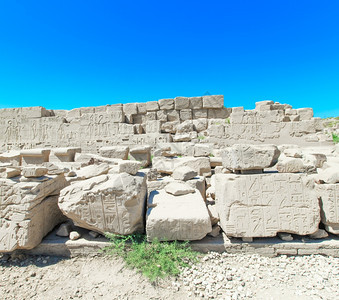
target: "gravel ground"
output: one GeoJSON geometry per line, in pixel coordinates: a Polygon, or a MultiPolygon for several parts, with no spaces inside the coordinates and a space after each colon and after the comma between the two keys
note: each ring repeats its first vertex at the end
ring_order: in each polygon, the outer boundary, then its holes
{"type": "Polygon", "coordinates": [[[151,284],[138,272],[128,269],[120,259],[103,256],[64,259],[56,257],[40,256],[23,256],[11,257],[7,254],[0,258],[0,299],[170,299],[319,299],[339,299],[339,258],[327,257],[318,255],[290,257],[284,256],[269,258],[256,255],[217,253],[210,253],[202,258],[200,263],[184,269],[179,277],[161,281],[156,284],[151,284]]]}

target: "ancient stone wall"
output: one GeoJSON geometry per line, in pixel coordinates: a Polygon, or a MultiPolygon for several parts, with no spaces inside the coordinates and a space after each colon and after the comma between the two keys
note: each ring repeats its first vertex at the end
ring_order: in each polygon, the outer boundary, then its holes
{"type": "Polygon", "coordinates": [[[100,147],[115,145],[125,145],[129,146],[147,144],[153,146],[174,141],[176,142],[212,143],[218,146],[231,145],[235,143],[273,143],[278,144],[287,143],[302,144],[306,142],[326,141],[326,136],[321,132],[322,128],[321,120],[313,117],[312,108],[294,109],[289,105],[270,101],[257,102],[255,110],[245,110],[241,107],[225,108],[223,95],[214,96],[189,97],[179,97],[144,103],[133,103],[81,108],[70,110],[47,110],[42,107],[9,108],[0,110],[0,151],[49,147],[80,147],[83,152],[97,153],[100,147]]]}

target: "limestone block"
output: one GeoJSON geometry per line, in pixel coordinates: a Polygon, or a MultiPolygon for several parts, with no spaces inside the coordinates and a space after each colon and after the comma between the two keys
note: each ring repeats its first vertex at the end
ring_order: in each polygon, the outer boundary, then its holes
{"type": "Polygon", "coordinates": [[[200,133],[201,132],[206,130],[207,128],[207,120],[205,119],[199,119],[201,118],[193,120],[193,129],[198,132],[200,133]]]}
{"type": "Polygon", "coordinates": [[[182,167],[175,168],[172,174],[172,177],[177,180],[186,181],[191,179],[197,176],[198,174],[196,171],[191,168],[186,166],[182,166],[182,167]]]}
{"type": "Polygon", "coordinates": [[[171,122],[166,122],[161,124],[161,130],[162,132],[171,133],[173,134],[176,133],[177,127],[180,123],[178,122],[180,121],[173,121],[171,122]]]}
{"type": "Polygon", "coordinates": [[[0,163],[8,163],[13,166],[20,166],[21,164],[21,156],[19,151],[9,151],[11,152],[0,153],[0,163]]]}
{"type": "Polygon", "coordinates": [[[167,114],[168,121],[179,121],[180,119],[179,112],[175,110],[169,110],[168,109],[167,114]]]}
{"type": "Polygon", "coordinates": [[[289,116],[293,115],[297,115],[297,110],[295,109],[288,108],[290,109],[285,109],[285,115],[289,116]]]}
{"type": "Polygon", "coordinates": [[[147,112],[151,111],[155,111],[159,110],[159,105],[157,101],[149,101],[151,102],[146,102],[146,108],[147,112]]]}
{"type": "Polygon", "coordinates": [[[208,116],[208,110],[206,109],[193,109],[192,112],[192,118],[195,119],[207,118],[208,116]]]}
{"type": "Polygon", "coordinates": [[[145,114],[147,113],[146,104],[147,103],[137,103],[137,110],[138,114],[145,114]]]}
{"type": "Polygon", "coordinates": [[[148,195],[153,191],[159,190],[163,190],[168,184],[174,181],[174,179],[173,178],[169,176],[164,176],[166,177],[158,178],[156,179],[158,180],[151,181],[147,181],[147,187],[148,195]]]}
{"type": "Polygon", "coordinates": [[[76,118],[80,118],[81,116],[81,112],[80,108],[77,108],[73,109],[69,111],[67,111],[66,115],[66,119],[68,120],[76,118]]]}
{"type": "Polygon", "coordinates": [[[119,133],[122,134],[133,135],[134,133],[134,126],[131,124],[119,123],[119,133]]]}
{"type": "Polygon", "coordinates": [[[190,185],[192,188],[197,189],[200,193],[204,200],[206,200],[206,181],[204,176],[197,176],[191,179],[186,181],[186,183],[190,185]]]}
{"type": "Polygon", "coordinates": [[[173,141],[176,142],[187,142],[191,141],[192,137],[191,137],[190,133],[176,133],[174,137],[173,135],[173,141]]]}
{"type": "Polygon", "coordinates": [[[157,120],[157,115],[156,111],[151,111],[153,112],[148,111],[145,116],[145,120],[146,122],[150,121],[157,120]]]}
{"type": "Polygon", "coordinates": [[[163,122],[167,122],[167,115],[166,111],[162,110],[158,110],[160,111],[157,111],[157,120],[159,120],[163,122]]]}
{"type": "Polygon", "coordinates": [[[64,165],[64,163],[57,163],[57,165],[49,162],[48,162],[41,164],[41,167],[43,167],[47,168],[47,174],[50,175],[57,175],[70,172],[70,168],[75,167],[75,165],[71,163],[71,165],[68,164],[64,165]]]}
{"type": "Polygon", "coordinates": [[[109,170],[109,165],[105,163],[102,163],[98,165],[90,165],[80,169],[80,170],[76,172],[78,178],[83,180],[98,176],[103,174],[107,174],[109,170]]]}
{"type": "Polygon", "coordinates": [[[146,167],[150,165],[151,163],[151,147],[147,145],[142,145],[144,146],[138,146],[131,149],[130,150],[130,158],[131,160],[135,160],[140,162],[142,167],[146,167]]]}
{"type": "Polygon", "coordinates": [[[81,107],[80,110],[80,114],[83,115],[89,113],[94,113],[95,111],[94,107],[81,107]]]}
{"type": "Polygon", "coordinates": [[[177,163],[177,159],[176,158],[158,157],[154,157],[152,163],[153,168],[157,169],[159,173],[170,174],[172,174],[175,168],[177,163]]]}
{"type": "Polygon", "coordinates": [[[191,168],[197,172],[199,176],[211,176],[211,170],[210,161],[208,157],[183,157],[185,158],[180,158],[178,161],[177,166],[187,166],[191,168]]]}
{"type": "Polygon", "coordinates": [[[311,164],[315,166],[315,168],[322,168],[324,164],[327,160],[327,158],[325,154],[319,153],[309,153],[311,154],[307,154],[303,155],[303,160],[309,164],[311,164]]]}
{"type": "Polygon", "coordinates": [[[302,150],[299,148],[288,148],[284,150],[283,153],[285,156],[295,158],[301,158],[303,157],[302,150]]]}
{"type": "Polygon", "coordinates": [[[201,109],[203,105],[202,97],[189,97],[190,107],[192,109],[201,109]]]}
{"type": "Polygon", "coordinates": [[[23,176],[27,178],[31,178],[40,177],[46,175],[48,171],[48,169],[44,167],[29,166],[27,167],[23,167],[21,172],[23,176]]]}
{"type": "Polygon", "coordinates": [[[141,167],[141,163],[137,161],[122,161],[118,163],[118,172],[121,173],[125,172],[132,175],[136,175],[138,171],[141,167]]]}
{"type": "Polygon", "coordinates": [[[314,164],[305,162],[304,160],[300,158],[288,157],[284,157],[283,159],[279,159],[278,163],[276,165],[278,172],[283,173],[311,173],[316,172],[316,168],[314,164]]]}
{"type": "Polygon", "coordinates": [[[209,213],[212,225],[213,226],[217,224],[220,220],[217,208],[215,204],[209,204],[207,205],[208,213],[209,213]]]}
{"type": "Polygon", "coordinates": [[[6,167],[8,168],[3,168],[3,171],[1,167],[0,169],[0,178],[9,178],[7,179],[19,176],[21,173],[20,168],[14,168],[6,167]]]}
{"type": "Polygon", "coordinates": [[[194,149],[194,156],[197,157],[207,157],[211,155],[212,149],[211,145],[207,144],[195,144],[194,149]]]}
{"type": "Polygon", "coordinates": [[[177,181],[175,181],[170,183],[165,187],[165,191],[170,194],[176,196],[184,195],[195,192],[195,191],[196,190],[186,183],[177,181]]]}
{"type": "Polygon", "coordinates": [[[302,235],[312,234],[317,231],[320,219],[320,210],[314,187],[314,180],[309,176],[305,174],[267,174],[249,175],[215,174],[216,201],[220,218],[220,223],[223,230],[227,236],[240,237],[269,237],[274,236],[279,232],[283,232],[302,235]]]}
{"type": "Polygon", "coordinates": [[[69,237],[69,235],[72,230],[72,224],[69,222],[65,222],[67,223],[62,223],[59,227],[56,232],[56,235],[62,237],[69,237]]]}
{"type": "Polygon", "coordinates": [[[238,170],[258,170],[270,167],[276,163],[280,153],[279,149],[274,145],[258,145],[240,144],[236,144],[231,147],[225,148],[222,154],[222,162],[223,166],[229,169],[237,171],[238,170]]]}
{"type": "Polygon", "coordinates": [[[261,111],[256,114],[256,118],[257,122],[265,124],[275,123],[279,123],[284,121],[285,115],[283,110],[273,110],[271,111],[261,111]]]}
{"type": "Polygon", "coordinates": [[[321,169],[318,170],[319,173],[318,176],[317,175],[319,181],[324,183],[331,184],[339,183],[339,170],[338,166],[334,166],[323,170],[321,169]]]}
{"type": "Polygon", "coordinates": [[[300,120],[302,121],[307,120],[311,120],[313,116],[313,109],[311,108],[300,108],[296,110],[298,115],[300,116],[300,120]]]}
{"type": "Polygon", "coordinates": [[[190,102],[188,98],[186,97],[177,97],[174,99],[175,109],[177,110],[188,109],[190,106],[190,102]]]}
{"type": "Polygon", "coordinates": [[[48,117],[50,116],[50,112],[43,107],[39,106],[37,107],[22,107],[21,110],[21,115],[25,117],[26,118],[37,118],[48,117]]]}
{"type": "Polygon", "coordinates": [[[181,109],[180,112],[180,120],[184,121],[189,120],[193,119],[192,118],[192,110],[190,109],[181,109]]]}
{"type": "Polygon", "coordinates": [[[224,96],[222,95],[210,95],[208,96],[203,96],[203,108],[222,108],[224,105],[224,96]]]}
{"type": "Polygon", "coordinates": [[[103,147],[99,149],[99,152],[101,156],[111,158],[117,158],[125,160],[127,160],[128,156],[129,148],[128,146],[106,146],[108,147],[103,147]]]}
{"type": "Polygon", "coordinates": [[[129,124],[133,124],[134,122],[134,115],[125,114],[125,123],[129,124]]]}
{"type": "Polygon", "coordinates": [[[187,120],[183,122],[182,123],[177,125],[176,132],[179,133],[188,133],[194,131],[193,126],[193,124],[191,120],[187,120]]]}
{"type": "Polygon", "coordinates": [[[146,189],[146,175],[139,173],[136,177],[126,173],[116,174],[102,175],[83,181],[77,182],[66,188],[61,191],[59,199],[59,206],[62,211],[68,218],[72,219],[75,225],[91,230],[102,233],[108,232],[125,235],[143,231],[143,213],[145,205],[146,189]]]}
{"type": "Polygon", "coordinates": [[[173,110],[174,108],[174,100],[172,99],[161,99],[157,102],[159,103],[159,108],[162,110],[173,110]]]}
{"type": "Polygon", "coordinates": [[[115,123],[119,123],[124,122],[125,118],[125,115],[123,111],[123,108],[120,104],[119,106],[111,105],[112,106],[107,106],[106,111],[111,121],[111,122],[115,123]]]}
{"type": "Polygon", "coordinates": [[[137,108],[137,104],[135,103],[126,103],[128,104],[123,104],[123,111],[125,115],[133,115],[138,113],[137,108]]]}
{"type": "Polygon", "coordinates": [[[222,167],[222,157],[210,157],[210,161],[211,167],[218,167],[218,166],[222,167]]]}
{"type": "Polygon", "coordinates": [[[255,103],[256,110],[260,110],[260,107],[263,106],[268,106],[274,104],[274,101],[270,100],[263,100],[265,101],[260,101],[255,103]]]}
{"type": "Polygon", "coordinates": [[[324,225],[326,230],[331,233],[339,234],[339,184],[320,184],[316,186],[316,190],[320,201],[321,213],[321,220],[324,225]]]}
{"type": "Polygon", "coordinates": [[[167,193],[163,190],[151,192],[148,202],[148,207],[146,217],[146,230],[147,238],[150,242],[155,238],[168,241],[175,240],[199,240],[206,236],[212,230],[211,223],[206,206],[203,199],[197,190],[193,193],[180,196],[175,196],[167,193]]]}
{"type": "Polygon", "coordinates": [[[146,124],[145,129],[146,133],[160,133],[161,131],[161,121],[159,120],[154,120],[146,122],[146,124]]]}
{"type": "Polygon", "coordinates": [[[220,138],[225,136],[225,126],[223,124],[220,124],[216,125],[209,125],[207,130],[209,135],[212,137],[216,137],[220,138]]]}
{"type": "Polygon", "coordinates": [[[244,113],[244,107],[232,107],[231,113],[244,113]]]}
{"type": "Polygon", "coordinates": [[[22,164],[23,166],[27,165],[32,164],[38,165],[49,161],[50,150],[48,149],[29,149],[27,150],[22,150],[21,149],[20,154],[22,158],[22,164]]]}
{"type": "Polygon", "coordinates": [[[208,112],[208,119],[225,119],[229,117],[231,113],[231,109],[223,107],[221,108],[212,108],[207,110],[208,112]]]}
{"type": "Polygon", "coordinates": [[[60,189],[64,188],[68,184],[62,174],[57,176],[50,176],[47,181],[39,182],[16,182],[10,179],[0,179],[0,197],[1,201],[0,206],[0,252],[10,252],[19,249],[31,249],[37,246],[45,235],[54,228],[57,224],[63,220],[63,216],[57,205],[57,196],[53,196],[59,193],[60,189]]]}
{"type": "Polygon", "coordinates": [[[79,153],[81,152],[81,148],[68,147],[66,148],[55,148],[51,149],[51,152],[49,158],[49,162],[74,162],[75,154],[75,153],[79,153]]]}

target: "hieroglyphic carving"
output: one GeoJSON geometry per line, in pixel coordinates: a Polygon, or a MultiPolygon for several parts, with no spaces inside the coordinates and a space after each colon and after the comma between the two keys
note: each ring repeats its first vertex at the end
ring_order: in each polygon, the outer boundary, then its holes
{"type": "Polygon", "coordinates": [[[314,182],[305,174],[272,174],[250,175],[243,176],[228,174],[216,174],[216,198],[222,227],[227,235],[238,237],[264,237],[275,236],[277,232],[288,232],[302,235],[314,233],[318,228],[318,224],[320,220],[318,203],[314,188],[314,182]]]}

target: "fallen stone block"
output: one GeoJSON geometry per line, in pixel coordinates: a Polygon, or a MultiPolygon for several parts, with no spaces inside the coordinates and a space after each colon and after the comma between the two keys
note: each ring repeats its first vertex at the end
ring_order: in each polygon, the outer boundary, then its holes
{"type": "Polygon", "coordinates": [[[276,165],[276,169],[281,173],[315,173],[316,171],[316,166],[310,162],[307,163],[306,161],[300,158],[288,157],[284,157],[283,159],[279,159],[278,163],[276,165]]]}
{"type": "Polygon", "coordinates": [[[49,158],[49,162],[74,162],[75,154],[75,153],[79,153],[81,152],[81,148],[73,148],[70,147],[66,148],[56,148],[52,149],[49,158]]]}
{"type": "Polygon", "coordinates": [[[151,241],[156,238],[163,241],[180,240],[199,240],[205,237],[212,229],[210,218],[205,204],[198,190],[193,193],[180,196],[176,196],[169,194],[163,190],[151,192],[148,202],[148,207],[146,217],[146,232],[148,241],[151,241]]]}
{"type": "Polygon", "coordinates": [[[133,160],[139,161],[143,167],[146,167],[150,165],[151,161],[151,147],[147,145],[143,145],[145,146],[140,146],[130,149],[130,159],[133,160]]]}
{"type": "Polygon", "coordinates": [[[34,178],[43,176],[47,174],[48,170],[48,169],[44,167],[29,166],[27,167],[23,167],[21,172],[24,177],[29,178],[34,178]]]}
{"type": "Polygon", "coordinates": [[[310,238],[315,239],[323,239],[327,237],[328,237],[328,232],[327,234],[326,230],[322,229],[317,229],[319,230],[314,233],[309,235],[310,238]]]}
{"type": "Polygon", "coordinates": [[[191,179],[197,176],[198,174],[195,170],[187,166],[180,166],[182,167],[175,168],[173,172],[172,177],[177,180],[186,181],[191,179]]]}
{"type": "Polygon", "coordinates": [[[317,231],[320,218],[320,210],[314,186],[314,178],[305,174],[269,174],[251,175],[217,174],[215,177],[216,199],[220,220],[221,226],[226,235],[236,237],[268,237],[275,236],[278,232],[282,232],[303,235],[311,234],[317,231]]]}
{"type": "Polygon", "coordinates": [[[141,163],[137,161],[122,161],[118,163],[118,172],[121,173],[125,172],[131,175],[136,175],[138,171],[141,167],[141,163]]]}
{"type": "Polygon", "coordinates": [[[321,213],[321,220],[325,227],[326,231],[331,232],[329,233],[339,234],[339,184],[317,184],[316,187],[317,194],[320,201],[321,213]]]}
{"type": "Polygon", "coordinates": [[[175,182],[172,182],[167,185],[166,184],[165,190],[166,192],[175,196],[185,195],[191,193],[192,193],[196,190],[186,183],[181,182],[177,181],[173,181],[175,182]]]}
{"type": "Polygon", "coordinates": [[[21,156],[19,151],[12,151],[8,152],[2,153],[0,155],[0,163],[8,163],[13,166],[20,166],[21,164],[21,156]]]}
{"type": "Polygon", "coordinates": [[[187,166],[191,168],[197,172],[199,176],[211,176],[211,168],[210,161],[209,157],[183,157],[178,160],[177,167],[182,166],[187,166]]]}
{"type": "Polygon", "coordinates": [[[323,170],[321,169],[318,170],[318,176],[317,176],[319,181],[324,183],[331,184],[339,183],[339,170],[338,166],[333,166],[323,170]]]}
{"type": "Polygon", "coordinates": [[[32,164],[38,165],[49,161],[50,150],[48,149],[29,149],[27,150],[22,150],[21,149],[20,154],[22,158],[22,164],[23,166],[27,165],[32,164]]]}
{"type": "Polygon", "coordinates": [[[255,145],[241,144],[237,144],[225,149],[222,152],[222,162],[223,166],[227,168],[235,171],[248,170],[261,170],[273,166],[277,161],[281,152],[278,149],[275,145],[255,145]]]}
{"type": "Polygon", "coordinates": [[[108,232],[125,235],[143,231],[144,227],[143,222],[143,213],[145,205],[146,189],[146,176],[139,172],[136,177],[125,173],[120,174],[114,174],[102,175],[78,182],[76,182],[61,191],[59,199],[59,206],[63,213],[74,222],[75,225],[102,233],[108,232]]]}
{"type": "Polygon", "coordinates": [[[19,182],[9,179],[0,179],[0,252],[10,252],[19,249],[31,249],[37,246],[41,242],[42,238],[58,224],[64,220],[63,216],[57,205],[57,193],[68,184],[62,174],[57,176],[51,176],[46,180],[42,182],[19,182]]]}
{"type": "Polygon", "coordinates": [[[77,174],[78,179],[82,179],[81,180],[87,179],[98,176],[103,174],[107,174],[109,170],[109,165],[105,163],[101,163],[103,164],[95,165],[90,165],[83,168],[76,172],[77,174]]]}
{"type": "Polygon", "coordinates": [[[20,176],[21,173],[20,168],[14,168],[6,167],[8,168],[3,168],[3,170],[2,171],[0,167],[0,178],[9,178],[7,179],[15,177],[20,176]]]}

